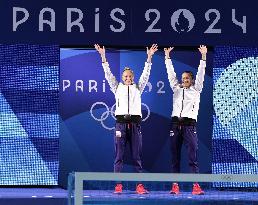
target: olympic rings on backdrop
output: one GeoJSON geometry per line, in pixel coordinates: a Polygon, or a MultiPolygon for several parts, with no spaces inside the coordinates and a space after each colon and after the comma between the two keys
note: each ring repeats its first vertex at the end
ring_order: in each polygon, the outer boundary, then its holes
{"type": "Polygon", "coordinates": [[[101,122],[102,127],[108,130],[112,130],[116,128],[115,127],[111,127],[111,128],[105,125],[104,122],[109,116],[111,113],[111,116],[115,119],[116,119],[114,115],[113,107],[115,107],[115,103],[111,108],[110,110],[109,107],[103,102],[95,102],[91,107],[90,111],[91,115],[95,121],[101,122]],[[103,105],[106,109],[106,111],[102,113],[100,118],[95,117],[93,113],[93,109],[98,105],[103,105]]]}
{"type": "MultiPolygon", "coordinates": [[[[104,122],[111,114],[111,117],[115,120],[116,120],[115,115],[115,111],[114,111],[116,103],[111,108],[107,106],[107,104],[103,102],[96,102],[91,106],[90,113],[93,119],[101,123],[102,127],[108,130],[112,130],[116,128],[114,127],[109,127],[104,124],[104,122]],[[101,114],[100,118],[96,117],[93,113],[94,108],[98,105],[103,105],[106,110],[106,111],[101,114]]],[[[149,118],[150,114],[150,110],[148,106],[146,104],[142,103],[142,105],[146,107],[147,111],[147,116],[141,120],[144,122],[149,118]]]]}

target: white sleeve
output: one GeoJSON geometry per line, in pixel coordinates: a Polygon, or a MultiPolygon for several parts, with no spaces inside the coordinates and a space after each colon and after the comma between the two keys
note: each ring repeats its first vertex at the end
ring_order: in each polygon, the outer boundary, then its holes
{"type": "Polygon", "coordinates": [[[173,92],[174,90],[179,84],[177,79],[176,74],[174,70],[174,69],[171,59],[167,59],[166,58],[165,63],[167,70],[168,78],[170,85],[170,87],[172,88],[173,92]]]}
{"type": "Polygon", "coordinates": [[[115,95],[118,85],[118,83],[115,77],[112,73],[109,66],[108,62],[104,62],[106,63],[102,63],[103,69],[104,69],[105,77],[109,84],[111,90],[115,95]]]}
{"type": "Polygon", "coordinates": [[[145,65],[142,73],[139,80],[138,85],[141,95],[143,91],[149,80],[150,72],[152,63],[145,62],[145,65]]]}
{"type": "Polygon", "coordinates": [[[204,78],[206,65],[206,61],[202,60],[200,60],[200,62],[196,76],[194,87],[197,91],[201,92],[203,87],[204,78]]]}

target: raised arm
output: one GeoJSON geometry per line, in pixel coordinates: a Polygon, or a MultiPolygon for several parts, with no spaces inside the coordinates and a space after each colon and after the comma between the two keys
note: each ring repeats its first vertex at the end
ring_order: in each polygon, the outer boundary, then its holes
{"type": "Polygon", "coordinates": [[[152,65],[151,61],[152,57],[154,54],[158,49],[158,48],[157,44],[153,44],[150,49],[147,46],[146,50],[147,48],[147,62],[146,60],[145,65],[142,73],[139,80],[138,85],[140,92],[142,93],[145,87],[148,82],[150,74],[151,66],[152,65]]]}
{"type": "Polygon", "coordinates": [[[115,77],[112,73],[111,71],[105,55],[105,48],[103,45],[102,49],[98,44],[96,44],[94,45],[96,50],[97,50],[101,57],[102,61],[102,66],[104,70],[106,80],[107,80],[110,86],[111,90],[115,95],[116,91],[116,90],[118,86],[118,83],[115,77]]]}
{"type": "Polygon", "coordinates": [[[206,65],[206,61],[207,47],[203,45],[201,45],[198,49],[202,56],[202,58],[201,58],[197,73],[195,81],[195,85],[194,86],[197,91],[201,92],[203,87],[204,78],[206,65]]]}
{"type": "Polygon", "coordinates": [[[170,87],[172,88],[173,91],[179,84],[174,69],[172,62],[170,58],[170,53],[173,49],[175,47],[170,47],[168,48],[164,48],[165,56],[165,63],[167,71],[169,83],[170,83],[170,87]]]}

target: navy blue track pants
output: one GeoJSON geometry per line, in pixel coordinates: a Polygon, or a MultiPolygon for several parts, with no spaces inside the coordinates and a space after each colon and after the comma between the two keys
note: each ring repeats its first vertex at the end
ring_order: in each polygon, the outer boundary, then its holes
{"type": "Polygon", "coordinates": [[[116,123],[114,140],[115,148],[114,172],[121,172],[123,167],[124,153],[126,149],[127,143],[130,147],[131,155],[133,162],[134,167],[136,172],[142,172],[142,164],[141,160],[142,154],[142,139],[141,128],[140,123],[116,123]]]}
{"type": "Polygon", "coordinates": [[[199,173],[199,170],[197,160],[198,140],[196,132],[196,126],[194,125],[181,125],[176,123],[172,123],[171,129],[170,132],[170,136],[172,160],[172,172],[175,173],[180,173],[180,169],[181,151],[182,145],[185,144],[187,150],[188,160],[189,165],[191,173],[199,173]]]}

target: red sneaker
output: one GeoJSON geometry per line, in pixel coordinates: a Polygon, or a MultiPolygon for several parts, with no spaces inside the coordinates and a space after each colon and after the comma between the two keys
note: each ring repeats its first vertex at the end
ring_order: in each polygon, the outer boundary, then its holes
{"type": "Polygon", "coordinates": [[[192,194],[195,195],[203,195],[204,193],[204,191],[203,191],[198,183],[194,183],[193,186],[192,194]]]}
{"type": "Polygon", "coordinates": [[[180,193],[179,189],[179,185],[177,183],[173,183],[172,188],[170,192],[170,194],[176,194],[176,195],[180,193]]]}
{"type": "Polygon", "coordinates": [[[136,193],[139,194],[148,194],[149,192],[145,189],[143,184],[138,184],[136,188],[136,193]]]}
{"type": "Polygon", "coordinates": [[[123,188],[122,184],[116,184],[114,193],[117,194],[121,194],[122,192],[122,186],[123,188]]]}

